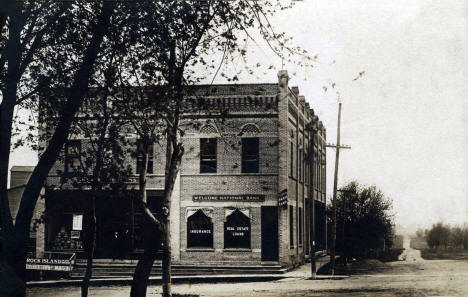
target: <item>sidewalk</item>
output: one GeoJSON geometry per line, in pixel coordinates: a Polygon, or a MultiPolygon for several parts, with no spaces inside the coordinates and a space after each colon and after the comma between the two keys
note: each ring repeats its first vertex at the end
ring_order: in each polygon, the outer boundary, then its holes
{"type": "MultiPolygon", "coordinates": [[[[309,262],[294,269],[282,275],[285,278],[294,278],[303,279],[310,278],[311,276],[311,266],[310,262],[309,262]]],[[[324,256],[318,256],[316,259],[316,267],[317,271],[323,266],[329,262],[330,261],[330,257],[331,256],[328,255],[324,256]]],[[[341,279],[346,278],[349,276],[339,275],[333,275],[335,276],[327,275],[316,275],[316,279],[341,279]]]]}
{"type": "MultiPolygon", "coordinates": [[[[283,279],[305,279],[311,277],[311,263],[306,263],[282,274],[238,274],[216,275],[176,275],[171,277],[172,283],[213,283],[236,282],[261,282],[278,280],[283,279]]],[[[81,279],[62,279],[58,280],[32,281],[27,283],[27,287],[52,287],[79,286],[81,283],[81,279]]],[[[89,283],[94,286],[117,285],[129,285],[132,281],[132,277],[117,277],[113,278],[92,278],[89,283]]],[[[317,269],[329,262],[329,256],[317,257],[317,269]]],[[[316,279],[341,279],[348,276],[339,276],[317,275],[316,279]]],[[[149,284],[160,284],[162,280],[161,276],[151,276],[149,280],[149,284]]]]}

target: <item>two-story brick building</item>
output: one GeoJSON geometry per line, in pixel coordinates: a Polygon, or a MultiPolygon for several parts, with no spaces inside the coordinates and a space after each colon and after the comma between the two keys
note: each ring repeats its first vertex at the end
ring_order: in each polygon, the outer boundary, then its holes
{"type": "MultiPolygon", "coordinates": [[[[310,192],[315,200],[316,241],[318,249],[326,249],[325,210],[326,193],[325,150],[326,130],[297,88],[288,86],[288,73],[280,70],[277,83],[197,86],[203,96],[206,110],[200,110],[195,114],[184,114],[184,121],[196,120],[202,123],[186,129],[182,139],[185,151],[173,193],[171,210],[172,254],[174,263],[191,263],[195,262],[256,264],[276,262],[284,266],[289,266],[303,263],[309,252],[310,192]],[[314,157],[313,162],[309,156],[311,150],[314,157]]],[[[43,236],[37,236],[37,257],[44,251],[81,251],[82,214],[88,197],[87,191],[64,187],[52,188],[60,183],[64,171],[81,156],[75,152],[86,145],[86,139],[75,137],[64,146],[64,162],[58,162],[50,173],[47,184],[53,187],[46,191],[45,206],[48,219],[43,236]]],[[[97,258],[135,258],[141,250],[141,216],[129,195],[123,193],[118,197],[103,194],[97,202],[98,233],[97,238],[97,258]]],[[[164,145],[155,143],[149,161],[147,189],[150,208],[159,208],[164,188],[164,145]]],[[[138,180],[136,175],[128,181],[128,189],[138,189],[138,180]]],[[[129,156],[128,161],[136,170],[137,162],[129,156]]],[[[187,98],[188,105],[197,101],[187,98]]]]}

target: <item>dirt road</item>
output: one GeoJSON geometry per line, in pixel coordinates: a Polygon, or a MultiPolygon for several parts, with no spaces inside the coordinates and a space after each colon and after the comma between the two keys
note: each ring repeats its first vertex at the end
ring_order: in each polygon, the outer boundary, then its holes
{"type": "MultiPolygon", "coordinates": [[[[375,274],[354,276],[337,280],[324,279],[320,280],[307,280],[310,275],[310,265],[305,265],[291,273],[289,277],[278,281],[250,283],[220,284],[178,284],[173,286],[173,291],[180,294],[191,294],[203,296],[262,296],[266,297],[281,296],[314,296],[335,297],[339,296],[356,297],[366,297],[370,296],[387,297],[393,296],[406,297],[450,297],[454,296],[461,297],[468,297],[468,261],[454,260],[425,260],[421,258],[420,251],[409,248],[409,242],[405,242],[405,251],[402,257],[402,261],[391,262],[385,271],[375,274]]],[[[79,296],[79,288],[60,288],[45,289],[35,288],[29,290],[29,296],[46,297],[52,297],[61,296],[66,297],[79,296]]],[[[125,286],[114,286],[110,287],[91,287],[89,296],[109,296],[124,297],[129,296],[129,288],[125,286]]],[[[159,296],[161,291],[159,286],[151,286],[147,296],[159,296]]]]}

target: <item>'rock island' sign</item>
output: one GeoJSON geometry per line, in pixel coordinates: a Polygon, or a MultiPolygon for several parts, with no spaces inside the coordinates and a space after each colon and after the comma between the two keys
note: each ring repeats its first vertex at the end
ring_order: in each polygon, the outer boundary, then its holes
{"type": "Polygon", "coordinates": [[[242,202],[263,202],[265,199],[265,195],[247,194],[245,195],[193,195],[193,201],[199,202],[203,201],[216,202],[235,201],[242,202]]]}
{"type": "Polygon", "coordinates": [[[65,259],[56,259],[36,258],[27,258],[26,267],[26,269],[33,270],[39,270],[62,271],[71,271],[73,267],[74,262],[73,260],[65,259]]]}

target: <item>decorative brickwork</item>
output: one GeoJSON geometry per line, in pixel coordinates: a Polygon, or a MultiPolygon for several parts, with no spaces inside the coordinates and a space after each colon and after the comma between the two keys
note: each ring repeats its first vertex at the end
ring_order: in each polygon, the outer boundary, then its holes
{"type": "MultiPolygon", "coordinates": [[[[290,212],[281,207],[276,208],[275,219],[278,225],[278,234],[274,234],[277,254],[273,261],[285,266],[291,266],[304,262],[308,246],[308,224],[311,215],[306,202],[309,197],[310,178],[308,150],[311,136],[310,122],[317,119],[297,87],[288,88],[288,72],[283,70],[278,73],[278,83],[264,84],[196,86],[188,90],[181,123],[196,122],[196,125],[189,125],[182,138],[185,150],[173,194],[171,216],[173,259],[175,263],[208,262],[258,264],[267,259],[271,260],[271,256],[262,251],[262,210],[268,207],[269,215],[278,205],[278,194],[283,195],[283,202],[292,207],[292,219],[290,224],[290,212]],[[189,217],[198,210],[208,213],[212,224],[212,246],[188,246],[187,226],[189,217]],[[226,248],[224,239],[235,240],[236,232],[225,234],[226,213],[235,210],[242,211],[249,219],[250,248],[245,248],[247,240],[241,245],[230,242],[228,246],[245,246],[242,248],[226,248]],[[245,138],[258,138],[258,172],[242,173],[242,143],[245,138]],[[200,171],[200,138],[216,138],[215,147],[211,147],[210,152],[216,152],[215,156],[209,155],[212,166],[217,170],[200,171]],[[304,235],[301,244],[298,237],[300,229],[304,235]],[[216,197],[212,199],[194,199],[194,197],[216,197]],[[290,246],[290,226],[292,231],[292,241],[290,246]]],[[[165,147],[163,138],[160,143],[154,143],[153,174],[148,174],[147,188],[164,190],[164,169],[165,147]]],[[[325,128],[321,125],[314,150],[325,160],[325,128]]],[[[63,170],[64,162],[57,162],[48,179],[48,184],[58,185],[61,177],[59,173],[63,170]]],[[[314,199],[325,202],[324,171],[321,171],[321,184],[314,183],[314,199]]],[[[137,175],[128,182],[128,188],[138,189],[137,175]]],[[[130,155],[123,166],[129,164],[135,169],[136,163],[130,155]]],[[[198,230],[193,222],[192,234],[209,232],[202,228],[198,230]]],[[[81,145],[85,149],[88,142],[82,138],[81,145]]],[[[322,169],[322,164],[315,163],[316,167],[322,169]]]]}

